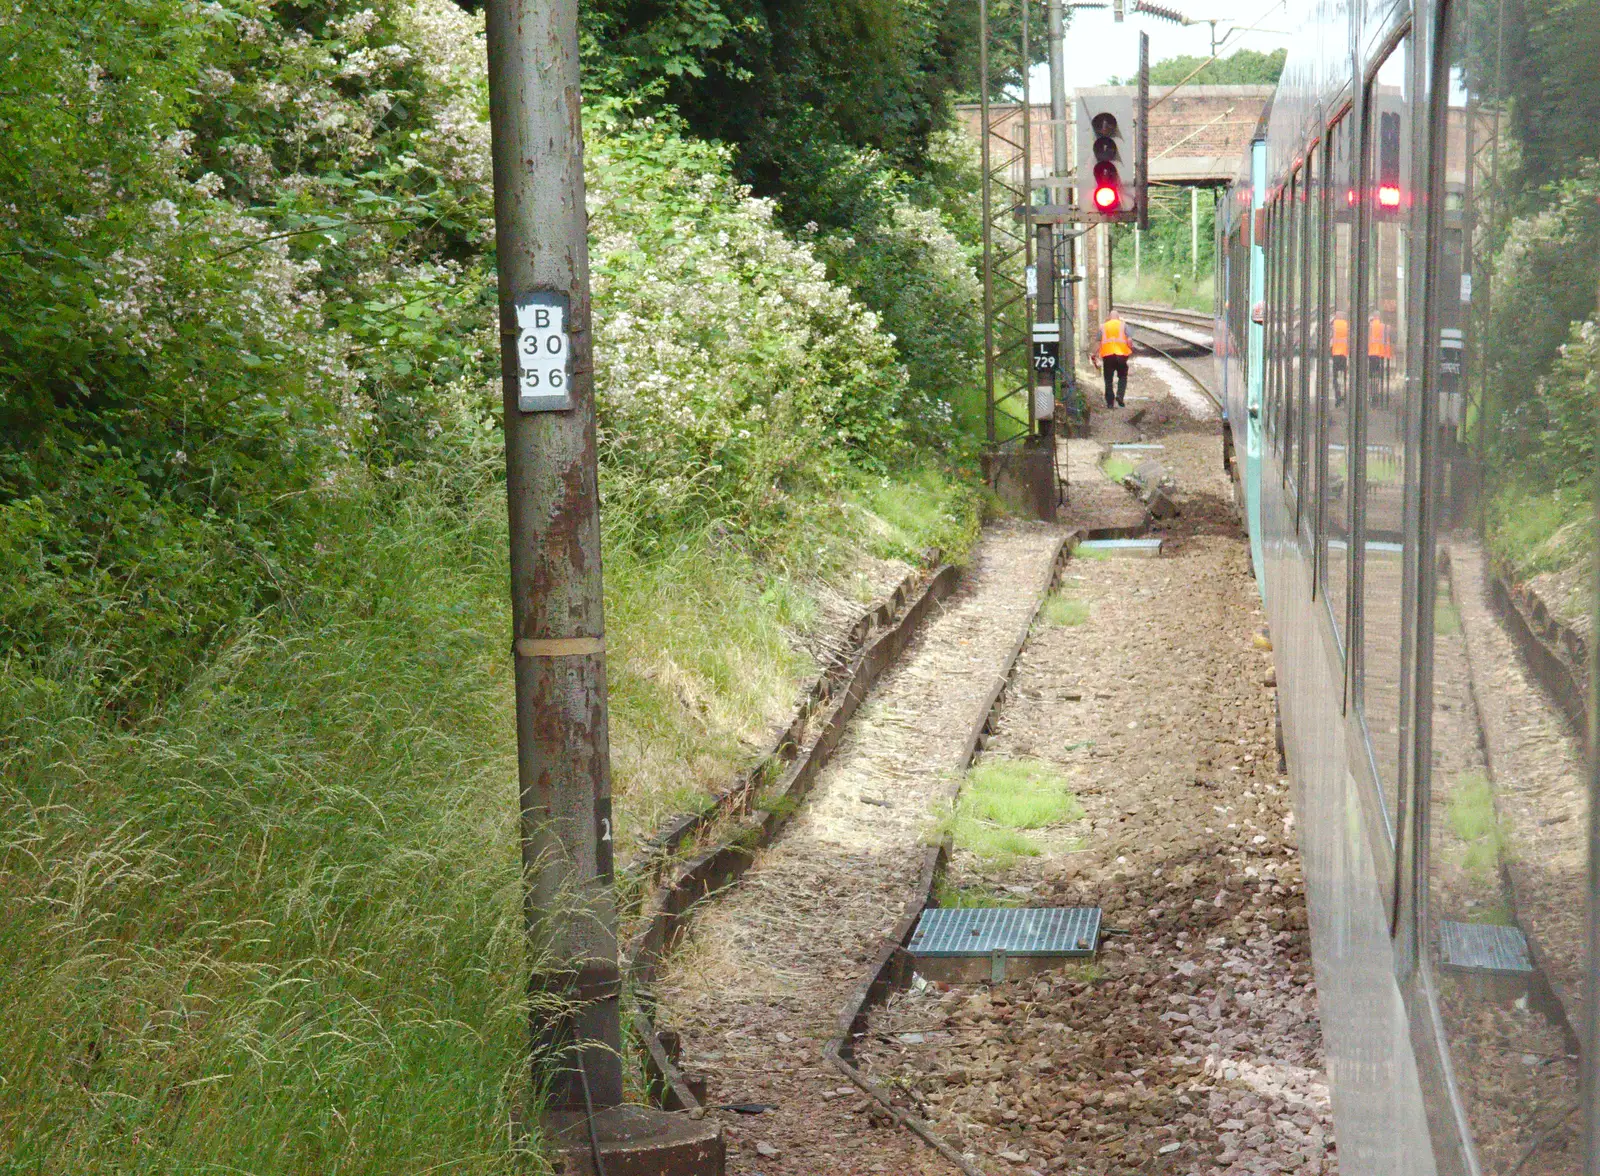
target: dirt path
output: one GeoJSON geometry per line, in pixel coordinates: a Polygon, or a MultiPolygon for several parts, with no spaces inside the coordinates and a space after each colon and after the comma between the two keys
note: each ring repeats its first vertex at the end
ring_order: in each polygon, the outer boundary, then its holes
{"type": "MultiPolygon", "coordinates": [[[[1333,1173],[1331,1112],[1323,1079],[1300,862],[1294,847],[1289,789],[1276,770],[1269,657],[1251,643],[1262,621],[1244,542],[1235,527],[1222,534],[1229,494],[1220,467],[1217,425],[1188,415],[1136,369],[1129,389],[1167,417],[1146,431],[1177,480],[1179,507],[1168,555],[1156,560],[1083,560],[1070,567],[1065,590],[1090,608],[1083,625],[1037,629],[1022,658],[1001,731],[986,755],[1044,759],[1065,775],[1087,812],[1083,820],[1047,839],[1043,855],[996,862],[958,853],[948,881],[979,899],[1009,898],[1031,905],[1099,905],[1115,935],[1093,965],[994,986],[930,986],[898,996],[877,1018],[862,1061],[990,1173],[1333,1173]]],[[[1125,423],[1097,414],[1097,432],[1118,434],[1125,423]]]]}
{"type": "Polygon", "coordinates": [[[865,1103],[820,1056],[838,1012],[914,888],[935,805],[964,753],[963,741],[1035,606],[1061,531],[1042,525],[1008,525],[986,533],[965,582],[863,705],[829,767],[783,836],[757,860],[736,889],[703,910],[688,941],[673,955],[660,986],[660,1025],[681,1033],[684,1069],[708,1076],[710,1104],[765,1103],[775,1108],[758,1115],[721,1114],[728,1132],[730,1173],[811,1176],[947,1171],[946,1163],[902,1130],[871,1130],[865,1103]]]}

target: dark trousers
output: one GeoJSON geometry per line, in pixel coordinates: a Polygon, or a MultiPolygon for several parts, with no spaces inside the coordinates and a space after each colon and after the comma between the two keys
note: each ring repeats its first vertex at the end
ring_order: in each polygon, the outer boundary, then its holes
{"type": "Polygon", "coordinates": [[[1331,355],[1332,379],[1335,405],[1342,405],[1347,393],[1348,377],[1348,357],[1344,355],[1331,355]]]}
{"type": "Polygon", "coordinates": [[[1128,377],[1128,356],[1108,355],[1101,359],[1104,382],[1105,401],[1107,407],[1124,404],[1128,377]],[[1113,388],[1114,376],[1116,384],[1114,395],[1113,388]]]}

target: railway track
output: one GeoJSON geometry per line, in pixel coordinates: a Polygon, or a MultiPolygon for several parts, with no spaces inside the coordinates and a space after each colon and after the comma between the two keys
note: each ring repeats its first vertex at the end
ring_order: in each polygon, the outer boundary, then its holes
{"type": "Polygon", "coordinates": [[[1140,329],[1140,335],[1133,340],[1135,348],[1166,359],[1182,372],[1215,406],[1220,414],[1224,410],[1220,399],[1212,389],[1207,378],[1211,373],[1212,346],[1209,339],[1213,324],[1211,318],[1198,312],[1177,311],[1164,307],[1139,304],[1121,304],[1117,308],[1129,324],[1140,329]],[[1164,346],[1147,338],[1153,332],[1169,342],[1164,346]],[[1177,331],[1173,327],[1192,327],[1194,334],[1177,331]],[[1203,331],[1208,338],[1203,341],[1193,336],[1203,331]]]}

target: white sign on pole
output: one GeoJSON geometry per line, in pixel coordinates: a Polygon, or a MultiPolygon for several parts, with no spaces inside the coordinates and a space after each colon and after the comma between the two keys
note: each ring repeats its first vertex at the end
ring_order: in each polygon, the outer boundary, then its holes
{"type": "Polygon", "coordinates": [[[568,302],[564,295],[551,292],[537,292],[519,300],[516,305],[518,334],[517,351],[519,369],[518,406],[522,412],[561,411],[573,408],[570,387],[570,360],[572,349],[568,326],[568,302]]]}

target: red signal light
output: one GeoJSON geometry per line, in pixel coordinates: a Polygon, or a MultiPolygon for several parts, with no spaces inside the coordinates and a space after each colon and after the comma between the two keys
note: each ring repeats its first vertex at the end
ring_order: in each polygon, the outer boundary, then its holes
{"type": "Polygon", "coordinates": [[[1100,185],[1095,188],[1093,198],[1096,208],[1102,211],[1111,211],[1120,203],[1120,196],[1116,188],[1110,185],[1100,185]]]}
{"type": "Polygon", "coordinates": [[[1401,193],[1398,186],[1382,185],[1378,191],[1378,202],[1381,207],[1394,209],[1399,207],[1401,202],[1401,193]]]}

